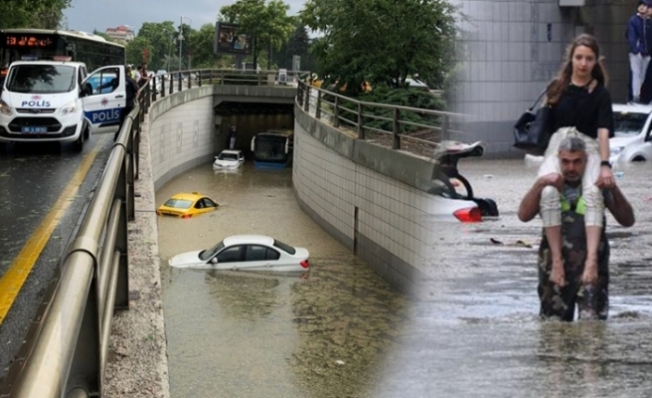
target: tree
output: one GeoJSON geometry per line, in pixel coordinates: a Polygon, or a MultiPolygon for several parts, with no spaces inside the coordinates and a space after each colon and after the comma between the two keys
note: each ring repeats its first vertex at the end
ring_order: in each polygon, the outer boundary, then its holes
{"type": "Polygon", "coordinates": [[[149,56],[148,69],[153,70],[161,69],[165,68],[166,61],[177,48],[178,51],[177,42],[178,32],[173,21],[165,21],[160,23],[144,22],[138,32],[137,38],[146,39],[149,44],[149,56]]]}
{"type": "Polygon", "coordinates": [[[63,10],[71,6],[71,0],[0,0],[0,28],[30,28],[57,29],[63,16],[63,10]]]}
{"type": "Polygon", "coordinates": [[[276,50],[280,49],[281,45],[287,41],[294,28],[293,17],[286,15],[290,7],[281,0],[271,0],[268,4],[266,0],[238,0],[234,4],[222,7],[218,19],[227,22],[240,24],[240,30],[253,36],[253,62],[256,66],[258,62],[258,56],[263,48],[267,48],[268,52],[268,67],[271,66],[271,50],[276,50]]]}
{"type": "Polygon", "coordinates": [[[457,31],[455,20],[456,8],[444,0],[309,0],[300,14],[303,22],[313,31],[324,33],[313,45],[313,51],[318,59],[318,73],[330,82],[338,80],[340,85],[345,85],[350,93],[360,93],[362,82],[367,81],[373,85],[386,84],[392,87],[404,87],[407,76],[416,74],[434,87],[440,87],[445,79],[446,73],[454,64],[454,47],[457,31]]]}
{"type": "MultiPolygon", "coordinates": [[[[146,48],[151,58],[152,51],[152,47],[150,41],[146,38],[139,36],[129,42],[126,46],[126,55],[127,63],[136,65],[141,64],[145,62],[144,51],[146,48]]],[[[149,65],[149,60],[147,60],[149,65]]],[[[151,69],[155,70],[154,68],[151,69]]]]}
{"type": "Polygon", "coordinates": [[[215,31],[215,26],[212,24],[205,24],[197,31],[192,31],[189,38],[192,61],[193,68],[208,67],[212,67],[215,65],[216,57],[213,50],[215,31]]]}
{"type": "Polygon", "coordinates": [[[315,61],[313,55],[309,52],[312,44],[305,26],[301,24],[297,24],[295,30],[290,37],[287,43],[283,45],[279,51],[274,55],[275,62],[281,67],[289,69],[292,69],[292,59],[295,54],[301,57],[301,70],[313,70],[315,67],[315,61]]]}

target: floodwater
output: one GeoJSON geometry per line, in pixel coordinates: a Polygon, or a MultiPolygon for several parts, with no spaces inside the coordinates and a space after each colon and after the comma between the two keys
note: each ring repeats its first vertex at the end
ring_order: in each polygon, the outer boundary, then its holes
{"type": "Polygon", "coordinates": [[[176,192],[199,190],[225,206],[217,211],[191,220],[160,218],[159,231],[172,397],[488,397],[646,397],[652,390],[652,340],[652,293],[650,217],[644,209],[652,203],[649,187],[650,164],[638,164],[624,171],[618,182],[636,210],[637,222],[633,228],[622,228],[608,215],[608,234],[612,248],[611,261],[610,319],[605,322],[543,322],[538,319],[535,259],[542,225],[538,219],[525,224],[517,220],[516,207],[534,179],[536,168],[527,168],[522,160],[497,161],[461,161],[460,169],[476,189],[476,196],[496,199],[501,216],[478,224],[431,224],[436,237],[431,248],[426,288],[417,300],[399,295],[303,214],[294,200],[290,171],[258,171],[248,167],[239,175],[214,175],[210,165],[201,166],[172,181],[156,193],[158,205],[176,192]],[[311,270],[305,275],[285,275],[206,272],[172,269],[165,262],[173,254],[208,247],[228,235],[252,232],[269,234],[288,243],[307,247],[311,252],[311,270]]]}

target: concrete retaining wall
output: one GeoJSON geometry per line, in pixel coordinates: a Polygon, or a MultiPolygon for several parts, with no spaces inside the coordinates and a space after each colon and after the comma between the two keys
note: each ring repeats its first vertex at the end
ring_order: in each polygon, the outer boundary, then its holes
{"type": "Polygon", "coordinates": [[[293,185],[301,208],[323,228],[362,258],[377,272],[395,286],[406,293],[416,293],[419,283],[426,280],[427,258],[433,242],[432,233],[429,229],[429,218],[436,211],[433,197],[423,192],[428,186],[433,166],[431,162],[352,138],[337,130],[316,120],[299,108],[295,106],[295,147],[293,171],[293,185]]]}

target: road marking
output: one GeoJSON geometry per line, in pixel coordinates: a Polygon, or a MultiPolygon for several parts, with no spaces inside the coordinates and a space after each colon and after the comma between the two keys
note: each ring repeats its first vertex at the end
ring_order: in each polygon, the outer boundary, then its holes
{"type": "Polygon", "coordinates": [[[3,322],[26,280],[60,220],[74,199],[81,184],[84,180],[101,146],[101,142],[98,142],[90,153],[84,159],[52,208],[30,237],[5,274],[0,279],[0,325],[3,322]]]}

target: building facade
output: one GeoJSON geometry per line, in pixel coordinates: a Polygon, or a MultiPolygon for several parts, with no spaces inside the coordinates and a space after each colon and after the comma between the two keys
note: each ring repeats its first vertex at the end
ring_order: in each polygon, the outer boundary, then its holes
{"type": "Polygon", "coordinates": [[[127,43],[135,38],[134,30],[127,26],[122,25],[116,28],[106,28],[105,34],[115,41],[120,42],[127,43]]]}
{"type": "Polygon", "coordinates": [[[452,110],[469,115],[464,129],[467,133],[454,138],[465,141],[483,140],[487,147],[487,157],[504,157],[523,156],[522,152],[513,148],[513,123],[535,100],[558,71],[562,63],[567,46],[576,35],[584,32],[594,34],[600,42],[610,78],[609,88],[614,102],[626,102],[628,93],[629,67],[625,34],[627,22],[636,9],[637,0],[450,0],[466,18],[459,19],[460,28],[464,31],[460,46],[460,66],[452,110]]]}

